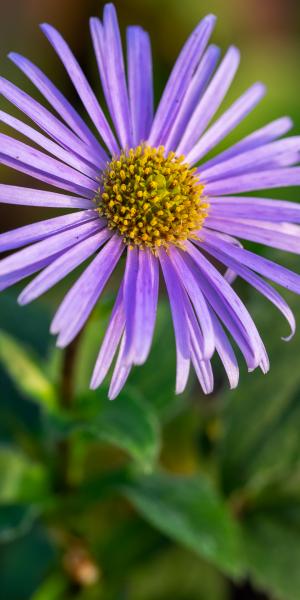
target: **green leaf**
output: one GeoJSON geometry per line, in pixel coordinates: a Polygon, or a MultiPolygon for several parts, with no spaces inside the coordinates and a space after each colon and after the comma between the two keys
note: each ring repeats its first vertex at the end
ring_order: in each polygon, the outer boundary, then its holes
{"type": "MultiPolygon", "coordinates": [[[[281,318],[273,308],[267,311],[264,301],[256,295],[249,307],[263,338],[266,342],[271,364],[270,374],[264,375],[258,371],[249,375],[243,373],[237,391],[226,393],[224,397],[226,404],[224,419],[224,434],[220,449],[221,476],[226,493],[232,493],[235,489],[250,488],[256,492],[274,480],[284,476],[287,470],[294,469],[296,464],[300,464],[300,440],[299,436],[300,420],[300,408],[299,401],[300,379],[299,361],[300,349],[300,335],[296,333],[295,338],[287,344],[280,339],[286,332],[281,318]]],[[[297,319],[300,322],[300,306],[298,298],[294,295],[285,293],[297,319]]],[[[297,262],[291,257],[284,262],[297,271],[297,262]]],[[[277,254],[271,256],[276,260],[277,254]]]]}
{"type": "Polygon", "coordinates": [[[134,390],[127,386],[126,390],[122,391],[119,397],[113,403],[107,399],[106,391],[101,394],[93,392],[85,395],[80,399],[80,406],[76,418],[79,429],[86,432],[94,438],[119,447],[128,453],[145,472],[151,470],[157,458],[160,448],[160,432],[158,420],[151,406],[134,390]]]}
{"type": "Polygon", "coordinates": [[[6,600],[29,600],[44,579],[54,567],[58,560],[57,554],[52,540],[48,536],[47,532],[40,526],[36,525],[28,532],[18,539],[14,540],[4,546],[0,547],[0,567],[1,597],[6,600]]]}
{"type": "Polygon", "coordinates": [[[20,452],[12,448],[3,446],[0,449],[0,479],[1,483],[0,492],[0,504],[4,505],[31,502],[35,502],[42,498],[44,498],[48,490],[47,479],[43,466],[32,462],[20,452]]]}
{"type": "Polygon", "coordinates": [[[168,536],[204,557],[232,576],[236,576],[242,573],[242,565],[241,550],[238,527],[230,515],[226,507],[206,479],[200,476],[190,477],[183,477],[163,473],[154,475],[134,478],[131,485],[125,486],[123,492],[141,514],[155,527],[168,536]]]}
{"type": "Polygon", "coordinates": [[[67,591],[68,585],[66,578],[61,574],[55,574],[50,575],[42,584],[39,588],[34,594],[31,598],[31,600],[57,600],[65,595],[67,591]]]}
{"type": "Polygon", "coordinates": [[[32,528],[34,522],[38,517],[40,513],[38,507],[26,504],[11,504],[7,506],[0,505],[0,543],[8,543],[23,536],[25,534],[32,528]]]}
{"type": "Polygon", "coordinates": [[[43,373],[36,361],[30,353],[30,351],[3,331],[0,330],[0,361],[10,376],[18,390],[26,396],[41,404],[41,405],[51,411],[56,405],[56,394],[53,386],[43,373]]]}
{"type": "Polygon", "coordinates": [[[134,600],[151,600],[156,599],[171,600],[197,600],[201,599],[216,600],[224,600],[229,597],[227,588],[228,584],[220,572],[198,556],[182,547],[167,544],[165,549],[161,547],[157,553],[152,552],[138,567],[129,571],[129,589],[134,590],[134,600]]]}
{"type": "Polygon", "coordinates": [[[300,580],[300,503],[295,506],[288,506],[275,509],[270,509],[253,514],[246,519],[244,525],[244,538],[245,552],[250,575],[257,586],[269,592],[277,600],[299,600],[300,580]]]}

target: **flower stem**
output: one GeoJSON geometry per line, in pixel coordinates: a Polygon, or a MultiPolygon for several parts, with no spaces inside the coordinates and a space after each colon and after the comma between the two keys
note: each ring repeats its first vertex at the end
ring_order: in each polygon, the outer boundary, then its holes
{"type": "MultiPolygon", "coordinates": [[[[60,387],[60,405],[63,411],[70,412],[73,406],[75,389],[75,373],[77,357],[80,344],[81,334],[79,334],[65,350],[62,365],[62,369],[60,387]]],[[[69,439],[66,438],[59,441],[57,446],[58,464],[58,487],[60,492],[66,492],[70,490],[71,486],[69,475],[71,444],[69,439]]]]}
{"type": "Polygon", "coordinates": [[[62,368],[61,389],[61,406],[66,409],[70,410],[72,406],[74,397],[74,378],[76,363],[77,356],[79,347],[80,335],[78,335],[72,343],[65,350],[62,368]]]}

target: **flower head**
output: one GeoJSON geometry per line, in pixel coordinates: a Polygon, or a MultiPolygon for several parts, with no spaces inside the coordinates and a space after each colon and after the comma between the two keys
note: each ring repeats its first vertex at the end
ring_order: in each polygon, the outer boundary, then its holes
{"type": "Polygon", "coordinates": [[[0,78],[0,93],[33,122],[34,127],[0,110],[0,120],[33,142],[33,146],[1,133],[1,162],[55,188],[51,191],[0,184],[0,201],[6,203],[70,209],[75,211],[0,235],[0,251],[18,250],[0,262],[0,290],[38,272],[19,297],[21,305],[34,300],[87,260],[89,264],[64,298],[53,320],[51,332],[58,335],[58,345],[62,348],[72,341],[83,327],[122,255],[126,257],[124,274],[93,374],[91,386],[97,388],[106,376],[117,353],[109,394],[112,399],[120,392],[133,366],[144,363],[150,351],[156,318],[160,266],[169,298],[174,327],[177,356],[176,392],[184,391],[192,362],[205,394],[213,390],[213,376],[210,359],[217,352],[226,370],[231,388],[237,386],[239,369],[228,333],[240,349],[250,370],[260,367],[265,373],[268,369],[268,359],[264,345],[249,313],[231,285],[238,275],[270,300],[286,317],[293,335],[295,328],[294,317],[286,302],[264,277],[299,294],[300,276],[242,247],[239,238],[298,253],[300,249],[300,206],[292,203],[242,195],[246,192],[300,184],[299,152],[300,137],[282,138],[293,125],[286,116],[268,124],[209,160],[205,158],[248,114],[264,96],[264,86],[256,82],[230,108],[211,124],[231,84],[239,65],[239,51],[231,46],[218,66],[220,49],[208,44],[215,22],[212,14],[203,19],[183,47],[154,115],[151,51],[148,34],[138,27],[129,27],[127,33],[127,77],[116,13],[112,4],[104,7],[103,20],[91,19],[91,34],[104,95],[111,120],[111,126],[81,68],[65,41],[53,27],[42,24],[42,30],[60,58],[97,133],[92,130],[45,74],[27,59],[13,52],[9,57],[32,82],[50,105],[52,112],[4,78],[0,78]],[[215,267],[215,259],[224,266],[223,273],[215,267]]]}
{"type": "Polygon", "coordinates": [[[148,146],[140,147],[122,153],[116,159],[111,161],[102,176],[100,189],[96,201],[100,215],[105,216],[109,228],[117,230],[125,243],[131,248],[137,246],[143,249],[149,248],[156,254],[159,247],[167,248],[172,244],[181,244],[198,231],[207,215],[208,204],[202,196],[204,187],[200,182],[199,175],[184,162],[184,157],[177,157],[172,151],[165,155],[164,147],[154,148],[148,146]]]}

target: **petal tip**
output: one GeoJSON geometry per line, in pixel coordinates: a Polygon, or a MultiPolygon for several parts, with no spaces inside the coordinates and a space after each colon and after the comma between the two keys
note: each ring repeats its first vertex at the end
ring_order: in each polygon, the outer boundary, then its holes
{"type": "Polygon", "coordinates": [[[89,389],[93,391],[94,391],[99,387],[97,383],[97,381],[92,378],[91,382],[90,380],[89,389]]]}
{"type": "Polygon", "coordinates": [[[103,12],[103,17],[111,15],[114,17],[116,17],[117,13],[116,9],[113,3],[109,2],[104,5],[103,12]]]}
{"type": "Polygon", "coordinates": [[[55,322],[53,321],[50,327],[50,331],[51,335],[57,335],[59,332],[59,327],[57,327],[55,322]]]}
{"type": "Polygon", "coordinates": [[[41,23],[39,26],[42,32],[48,37],[48,35],[57,33],[57,31],[51,24],[44,22],[45,23],[41,23]]]}
{"type": "Polygon", "coordinates": [[[230,390],[233,390],[237,388],[239,383],[239,375],[236,375],[236,377],[232,379],[229,383],[230,390]]]}
{"type": "Polygon", "coordinates": [[[59,338],[58,338],[56,342],[56,347],[62,349],[64,349],[68,344],[59,338]]]}
{"type": "Polygon", "coordinates": [[[7,55],[8,59],[9,59],[14,62],[16,62],[20,57],[21,56],[17,53],[13,51],[10,51],[7,55]]]}
{"type": "Polygon", "coordinates": [[[17,301],[20,306],[24,306],[30,302],[30,299],[26,297],[23,293],[21,293],[18,298],[17,301]]]}
{"type": "Polygon", "coordinates": [[[110,391],[109,389],[108,395],[108,399],[111,401],[115,400],[117,397],[119,393],[118,391],[113,391],[115,390],[110,391]]]}
{"type": "Polygon", "coordinates": [[[217,17],[214,13],[210,13],[204,17],[204,20],[211,23],[215,23],[217,19],[217,17]]]}
{"type": "Polygon", "coordinates": [[[230,60],[235,60],[238,64],[239,62],[241,57],[241,53],[238,47],[234,45],[230,45],[227,52],[227,56],[228,56],[232,59],[230,60]]]}
{"type": "Polygon", "coordinates": [[[262,82],[259,81],[254,84],[254,88],[262,95],[265,95],[267,91],[267,86],[262,82]]]}

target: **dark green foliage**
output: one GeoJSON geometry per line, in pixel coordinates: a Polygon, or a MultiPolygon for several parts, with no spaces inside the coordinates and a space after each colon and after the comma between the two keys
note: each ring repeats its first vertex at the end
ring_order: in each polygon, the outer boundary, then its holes
{"type": "MultiPolygon", "coordinates": [[[[229,599],[232,587],[227,578],[240,581],[250,578],[254,585],[280,600],[299,600],[300,498],[300,404],[299,335],[288,345],[279,338],[286,333],[285,326],[273,309],[265,310],[265,301],[250,292],[249,305],[268,342],[272,368],[270,375],[241,373],[241,384],[235,392],[226,391],[225,379],[217,363],[219,390],[210,398],[205,399],[192,379],[184,401],[173,397],[175,363],[171,324],[167,305],[162,299],[153,350],[146,365],[134,371],[126,388],[114,402],[107,401],[105,385],[94,393],[87,390],[89,370],[83,359],[93,360],[111,304],[93,316],[82,340],[75,383],[76,393],[72,409],[61,408],[60,383],[61,355],[52,345],[42,353],[33,323],[36,312],[29,312],[25,327],[15,327],[14,319],[2,319],[0,336],[2,445],[0,449],[0,572],[7,600],[56,600],[72,598],[114,600],[150,600],[154,597],[163,600],[229,599]],[[67,556],[79,546],[84,548],[84,558],[97,568],[96,583],[90,586],[80,583],[76,569],[69,569],[67,556]],[[18,580],[10,572],[20,563],[18,580]]],[[[41,333],[48,327],[47,310],[39,309],[41,333]]],[[[3,294],[1,301],[5,314],[13,301],[11,294],[3,294]]],[[[290,296],[292,307],[300,319],[297,299],[290,296]]]]}

